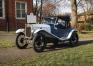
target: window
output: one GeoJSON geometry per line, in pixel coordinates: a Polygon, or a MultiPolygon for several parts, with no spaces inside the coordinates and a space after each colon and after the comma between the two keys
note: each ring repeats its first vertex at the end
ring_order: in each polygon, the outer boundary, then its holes
{"type": "Polygon", "coordinates": [[[25,19],[25,14],[27,10],[26,7],[27,9],[26,4],[25,2],[16,2],[16,18],[19,19],[25,19]]]}
{"type": "Polygon", "coordinates": [[[0,0],[0,18],[4,17],[4,0],[0,0]]]}

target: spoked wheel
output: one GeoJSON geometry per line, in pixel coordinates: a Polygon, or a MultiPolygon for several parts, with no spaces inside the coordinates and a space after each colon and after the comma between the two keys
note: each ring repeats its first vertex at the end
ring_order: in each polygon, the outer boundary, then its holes
{"type": "Polygon", "coordinates": [[[33,40],[33,49],[37,52],[41,52],[45,49],[46,45],[46,43],[43,35],[38,34],[38,35],[35,36],[33,40]]]}
{"type": "Polygon", "coordinates": [[[77,45],[79,40],[78,35],[76,32],[74,32],[71,37],[70,40],[70,45],[72,46],[76,46],[77,45]]]}
{"type": "Polygon", "coordinates": [[[23,33],[19,33],[17,36],[16,41],[16,46],[21,49],[25,49],[28,45],[25,39],[25,35],[23,33]]]}

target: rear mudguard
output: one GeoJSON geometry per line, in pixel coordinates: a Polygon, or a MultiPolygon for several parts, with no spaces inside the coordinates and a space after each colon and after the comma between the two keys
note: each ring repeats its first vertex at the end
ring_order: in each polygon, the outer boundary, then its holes
{"type": "Polygon", "coordinates": [[[78,32],[74,29],[72,30],[71,30],[67,37],[67,39],[70,39],[74,32],[78,32]]]}
{"type": "Polygon", "coordinates": [[[68,35],[69,36],[65,37],[65,39],[60,38],[56,36],[53,34],[41,29],[37,29],[39,30],[34,31],[33,35],[37,35],[39,33],[45,36],[45,37],[58,39],[58,40],[62,41],[69,40],[74,32],[77,32],[75,29],[71,30],[68,35]]]}
{"type": "Polygon", "coordinates": [[[24,33],[25,30],[23,29],[18,29],[16,32],[16,34],[20,33],[24,33]]]}

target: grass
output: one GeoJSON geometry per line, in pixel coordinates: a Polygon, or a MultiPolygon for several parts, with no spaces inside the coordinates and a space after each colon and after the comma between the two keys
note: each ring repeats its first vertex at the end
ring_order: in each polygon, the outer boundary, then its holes
{"type": "Polygon", "coordinates": [[[15,45],[14,41],[8,40],[0,40],[0,48],[10,48],[15,46],[15,45]]]}
{"type": "MultiPolygon", "coordinates": [[[[40,54],[39,53],[37,57],[32,59],[32,57],[29,57],[29,59],[27,58],[20,58],[15,61],[12,62],[7,64],[1,64],[0,66],[93,66],[93,43],[89,43],[89,44],[79,46],[70,48],[71,47],[59,50],[57,50],[49,52],[44,52],[40,54]]],[[[14,44],[16,44],[12,41],[8,40],[0,40],[0,48],[9,48],[15,46],[14,44]]],[[[93,37],[93,31],[91,32],[87,32],[79,33],[79,35],[81,39],[85,39],[88,38],[93,37]]]]}
{"type": "Polygon", "coordinates": [[[93,38],[93,31],[84,31],[80,33],[78,33],[80,38],[83,39],[89,38],[93,38]]]}
{"type": "Polygon", "coordinates": [[[19,59],[13,63],[1,65],[4,66],[93,66],[93,43],[90,43],[90,44],[79,46],[71,48],[70,48],[59,50],[49,52],[45,52],[40,55],[35,59],[30,59],[32,58],[26,59],[19,59]]]}

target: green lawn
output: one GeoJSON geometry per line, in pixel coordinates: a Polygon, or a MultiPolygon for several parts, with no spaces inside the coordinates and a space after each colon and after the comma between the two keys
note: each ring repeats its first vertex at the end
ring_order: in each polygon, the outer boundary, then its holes
{"type": "Polygon", "coordinates": [[[79,35],[80,40],[81,39],[92,38],[93,38],[93,31],[83,31],[82,33],[78,33],[79,35]]]}
{"type": "Polygon", "coordinates": [[[49,52],[44,52],[38,56],[38,57],[34,59],[29,59],[31,58],[27,59],[19,59],[16,61],[13,62],[15,63],[11,63],[2,65],[3,66],[93,66],[93,43],[90,43],[90,44],[78,46],[77,47],[69,48],[58,50],[53,51],[49,52]]]}
{"type": "Polygon", "coordinates": [[[15,42],[10,40],[0,40],[0,48],[10,48],[15,46],[15,42]]]}
{"type": "MultiPolygon", "coordinates": [[[[40,53],[37,57],[32,59],[32,57],[29,57],[29,59],[23,58],[20,59],[20,58],[15,61],[12,62],[8,64],[1,64],[0,66],[93,66],[93,41],[92,43],[84,44],[86,45],[82,45],[75,47],[70,48],[72,47],[70,47],[58,50],[51,51],[47,52],[40,53]]],[[[15,43],[11,41],[7,40],[0,40],[0,48],[7,48],[15,46],[15,43]]],[[[93,32],[86,32],[82,33],[79,33],[80,38],[85,39],[85,38],[89,38],[93,36],[93,32]]]]}

